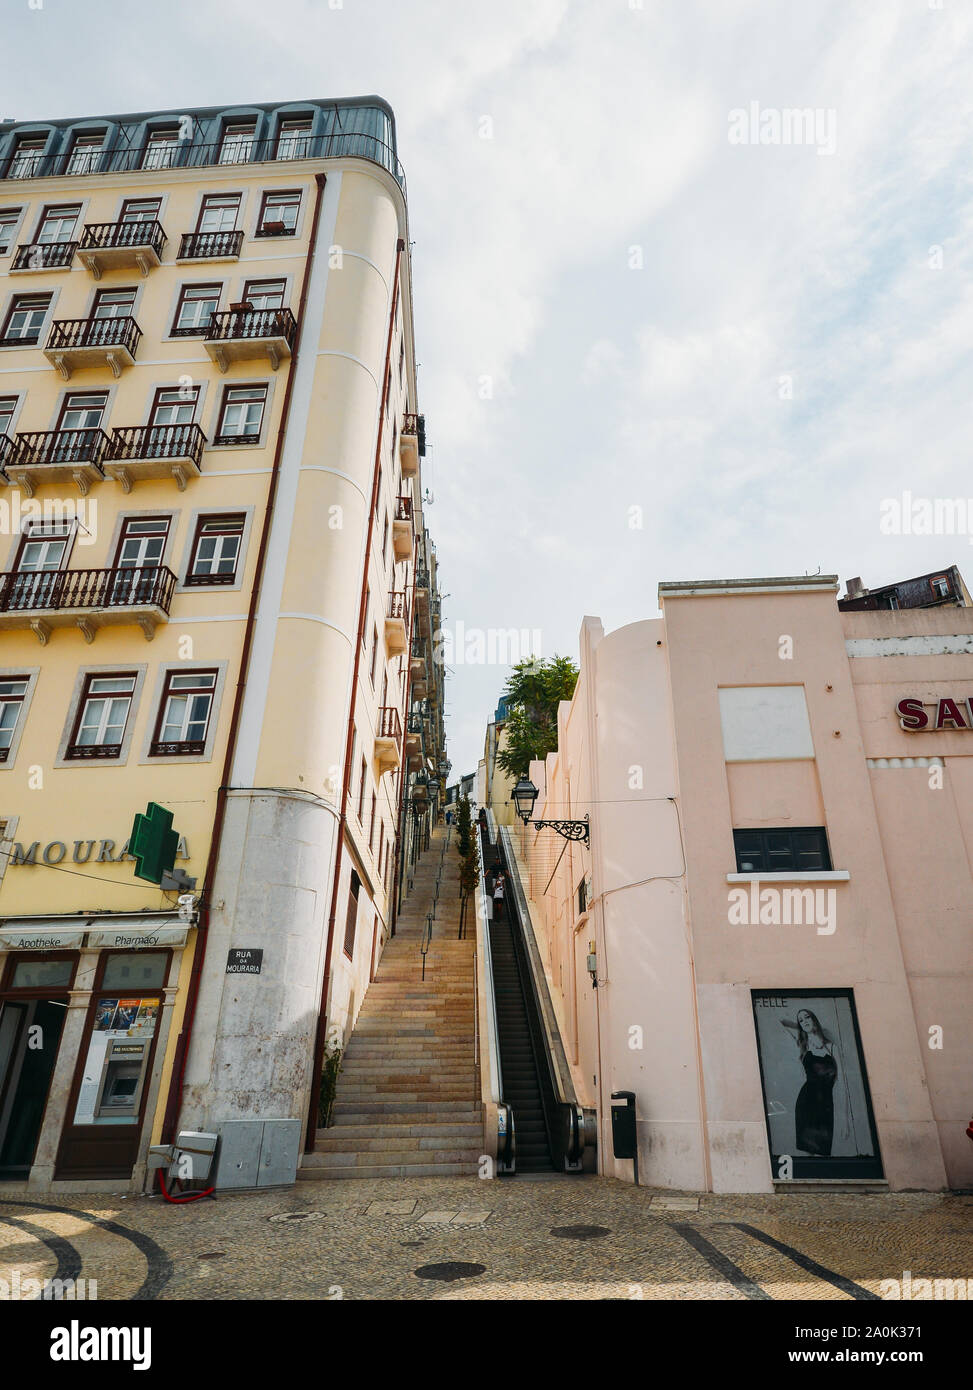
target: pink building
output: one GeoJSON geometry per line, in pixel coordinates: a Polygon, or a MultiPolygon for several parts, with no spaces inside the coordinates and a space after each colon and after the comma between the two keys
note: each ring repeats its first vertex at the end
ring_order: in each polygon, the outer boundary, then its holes
{"type": "Polygon", "coordinates": [[[611,1093],[635,1092],[641,1183],[673,1188],[744,1192],[807,1182],[923,1190],[973,1187],[973,1147],[964,1132],[973,1110],[973,872],[973,608],[841,612],[834,576],[661,584],[661,616],[605,634],[598,619],[585,618],[581,633],[581,674],[573,700],[560,708],[558,752],[531,766],[538,820],[591,815],[590,847],[530,828],[519,835],[536,931],[581,1098],[598,1109],[600,1171],[630,1180],[632,1163],[612,1158],[611,1093]]]}

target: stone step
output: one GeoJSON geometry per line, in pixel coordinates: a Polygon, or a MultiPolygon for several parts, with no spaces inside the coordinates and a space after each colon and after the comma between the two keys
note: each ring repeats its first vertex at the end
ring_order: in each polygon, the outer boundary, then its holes
{"type": "Polygon", "coordinates": [[[386,1163],[395,1166],[413,1163],[445,1163],[476,1162],[480,1156],[479,1148],[467,1146],[450,1146],[448,1141],[431,1140],[421,1148],[406,1146],[400,1150],[384,1149],[379,1152],[319,1151],[304,1156],[302,1166],[326,1169],[355,1166],[360,1167],[386,1163]]]}
{"type": "MultiPolygon", "coordinates": [[[[340,1168],[326,1168],[303,1166],[297,1170],[297,1180],[301,1181],[386,1178],[395,1179],[424,1177],[471,1176],[477,1174],[479,1163],[479,1155],[476,1160],[463,1162],[421,1163],[411,1163],[364,1166],[348,1166],[340,1168]]],[[[305,1163],[315,1156],[305,1154],[305,1163]]]]}
{"type": "Polygon", "coordinates": [[[316,1131],[316,1143],[321,1143],[339,1134],[350,1144],[353,1140],[356,1147],[359,1141],[388,1136],[396,1138],[429,1137],[442,1137],[457,1141],[458,1148],[477,1143],[482,1138],[482,1126],[479,1122],[451,1121],[416,1123],[403,1122],[401,1116],[375,1116],[373,1120],[387,1120],[388,1123],[367,1122],[368,1117],[353,1116],[344,1121],[316,1131]]]}
{"type": "Polygon", "coordinates": [[[349,1135],[343,1127],[337,1127],[327,1132],[327,1138],[317,1138],[314,1153],[323,1155],[343,1157],[348,1163],[364,1161],[362,1155],[393,1153],[436,1153],[447,1152],[451,1158],[464,1156],[478,1146],[477,1141],[482,1139],[482,1133],[470,1135],[451,1135],[403,1134],[396,1131],[363,1137],[359,1135],[349,1135]]]}

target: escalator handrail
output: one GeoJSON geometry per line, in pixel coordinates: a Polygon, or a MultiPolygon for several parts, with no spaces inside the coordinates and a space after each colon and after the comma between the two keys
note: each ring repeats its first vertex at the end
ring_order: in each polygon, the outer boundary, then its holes
{"type": "Polygon", "coordinates": [[[477,836],[477,845],[480,856],[480,868],[477,910],[477,929],[478,943],[482,946],[483,969],[483,985],[487,1002],[486,1035],[484,1051],[488,1062],[489,1090],[489,1100],[498,1105],[503,1104],[503,1084],[499,1045],[499,1033],[496,1011],[496,999],[490,935],[490,919],[485,878],[483,871],[482,850],[477,836]]]}

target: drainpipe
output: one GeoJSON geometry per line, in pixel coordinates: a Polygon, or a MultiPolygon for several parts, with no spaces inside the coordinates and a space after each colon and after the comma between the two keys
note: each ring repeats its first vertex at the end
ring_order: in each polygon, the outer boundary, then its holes
{"type": "Polygon", "coordinates": [[[385,406],[388,392],[390,362],[396,312],[399,298],[401,257],[406,243],[400,237],[397,243],[382,389],[379,404],[379,417],[360,597],[358,628],[356,637],[346,739],[340,809],[337,828],[337,842],[321,995],[313,1055],[312,1080],[305,1139],[305,1153],[313,1151],[316,1136],[319,1098],[315,1080],[321,1074],[326,1036],[328,995],[331,978],[331,961],[336,918],[339,881],[343,857],[348,798],[352,772],[351,763],[362,640],[367,614],[368,575],[380,478],[381,454],[384,435],[385,406]]]}
{"type": "Polygon", "coordinates": [[[169,1143],[175,1139],[181,1107],[185,1069],[191,1040],[208,936],[209,904],[225,819],[227,797],[251,655],[256,618],[275,503],[282,453],[287,431],[294,379],[304,330],[305,311],[326,176],[321,172],[315,176],[316,192],[297,315],[297,332],[288,373],[252,587],[220,786],[218,790],[208,858],[201,893],[200,923],[189,983],[183,1024],[176,1048],[162,1131],[162,1142],[169,1143]]]}

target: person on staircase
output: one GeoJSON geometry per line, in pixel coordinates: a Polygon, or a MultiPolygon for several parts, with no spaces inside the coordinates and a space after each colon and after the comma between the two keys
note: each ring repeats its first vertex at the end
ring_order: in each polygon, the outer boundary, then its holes
{"type": "Polygon", "coordinates": [[[493,890],[493,912],[494,920],[498,921],[503,920],[504,912],[504,889],[505,887],[503,871],[497,873],[494,883],[493,890]]]}

